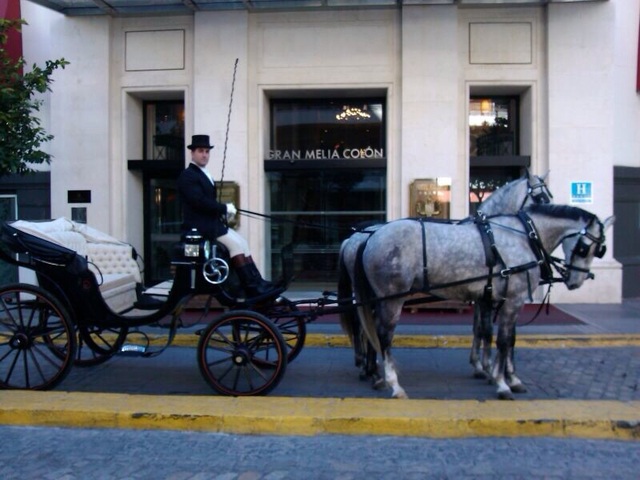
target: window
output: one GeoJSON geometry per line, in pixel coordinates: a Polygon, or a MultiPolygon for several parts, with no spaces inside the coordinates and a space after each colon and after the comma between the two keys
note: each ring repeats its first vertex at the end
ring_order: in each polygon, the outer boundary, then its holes
{"type": "Polygon", "coordinates": [[[491,97],[475,98],[470,99],[470,114],[469,118],[470,134],[470,156],[501,156],[516,155],[518,151],[517,138],[517,98],[511,97],[491,97]]]}
{"type": "Polygon", "coordinates": [[[184,101],[156,101],[154,102],[145,102],[145,159],[177,161],[184,162],[185,147],[184,136],[184,101]]]}
{"type": "Polygon", "coordinates": [[[383,222],[386,217],[386,174],[384,98],[327,98],[323,99],[274,99],[271,103],[271,143],[264,163],[268,181],[268,204],[273,220],[268,241],[268,253],[271,265],[271,278],[278,278],[281,274],[280,249],[290,243],[294,246],[294,272],[296,280],[293,286],[326,288],[336,283],[338,276],[338,255],[341,242],[351,234],[351,227],[362,222],[383,222]]]}
{"type": "Polygon", "coordinates": [[[469,131],[470,137],[469,146],[470,168],[469,203],[470,214],[475,213],[478,204],[487,199],[492,192],[506,183],[521,176],[523,168],[529,167],[530,157],[520,155],[519,107],[520,96],[486,96],[471,96],[469,103],[469,131]]]}
{"type": "Polygon", "coordinates": [[[330,99],[325,101],[319,100],[308,101],[298,100],[288,100],[272,101],[272,123],[271,148],[268,160],[316,160],[339,159],[349,160],[383,158],[385,143],[382,99],[330,99]]]}

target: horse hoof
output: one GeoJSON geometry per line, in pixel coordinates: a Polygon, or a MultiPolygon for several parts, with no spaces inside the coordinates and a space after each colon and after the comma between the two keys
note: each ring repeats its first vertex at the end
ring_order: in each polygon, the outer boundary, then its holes
{"type": "Polygon", "coordinates": [[[502,391],[498,392],[498,399],[501,400],[514,400],[514,398],[513,394],[510,390],[508,391],[502,391]]]}
{"type": "Polygon", "coordinates": [[[400,391],[393,395],[392,394],[392,398],[397,399],[407,399],[409,398],[405,391],[400,391]]]}
{"type": "Polygon", "coordinates": [[[527,389],[523,384],[518,384],[516,385],[510,386],[511,391],[514,393],[518,394],[527,393],[528,390],[527,389]]]}
{"type": "Polygon", "coordinates": [[[386,388],[386,383],[384,379],[376,379],[378,380],[374,380],[372,384],[372,388],[375,390],[381,390],[385,388],[386,388]]]}
{"type": "Polygon", "coordinates": [[[487,380],[491,379],[490,378],[486,372],[482,371],[474,371],[473,376],[474,379],[487,380]]]}

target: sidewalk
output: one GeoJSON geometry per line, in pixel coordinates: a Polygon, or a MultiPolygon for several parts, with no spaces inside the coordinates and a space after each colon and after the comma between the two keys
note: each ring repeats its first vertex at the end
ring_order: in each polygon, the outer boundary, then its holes
{"type": "MultiPolygon", "coordinates": [[[[529,390],[512,402],[495,400],[495,387],[471,377],[467,345],[453,343],[453,338],[470,339],[470,325],[399,325],[398,336],[418,343],[409,348],[397,346],[394,353],[400,366],[400,379],[412,400],[392,400],[388,391],[373,391],[367,382],[359,381],[351,348],[336,347],[330,339],[345,339],[337,323],[309,323],[306,346],[296,360],[289,364],[283,380],[268,397],[223,398],[210,389],[198,372],[195,348],[173,346],[155,358],[114,357],[100,366],[72,369],[70,374],[54,392],[0,391],[0,424],[114,428],[182,429],[254,434],[311,435],[325,433],[443,437],[488,436],[549,436],[640,440],[640,298],[617,305],[555,305],[580,321],[561,325],[527,325],[518,329],[517,370],[529,390]],[[568,341],[577,338],[584,342],[579,348],[568,341]],[[552,344],[538,342],[554,339],[561,339],[552,344]],[[612,337],[620,341],[612,345],[612,337]]],[[[181,334],[181,338],[198,340],[193,327],[181,334]]]]}

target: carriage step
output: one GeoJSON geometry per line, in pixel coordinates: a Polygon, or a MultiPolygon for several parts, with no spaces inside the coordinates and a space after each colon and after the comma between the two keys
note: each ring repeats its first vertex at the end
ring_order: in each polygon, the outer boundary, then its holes
{"type": "Polygon", "coordinates": [[[144,310],[157,310],[161,308],[165,303],[165,302],[154,297],[150,295],[142,294],[137,301],[133,305],[135,309],[144,310]]]}
{"type": "Polygon", "coordinates": [[[147,346],[142,345],[130,344],[124,344],[121,348],[119,353],[122,355],[131,356],[140,356],[144,355],[147,351],[147,346]]]}

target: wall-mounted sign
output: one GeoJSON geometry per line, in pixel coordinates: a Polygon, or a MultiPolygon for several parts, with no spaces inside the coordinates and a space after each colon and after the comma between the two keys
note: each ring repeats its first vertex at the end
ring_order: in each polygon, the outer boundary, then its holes
{"type": "MultiPolygon", "coordinates": [[[[236,182],[228,181],[221,182],[217,182],[217,188],[219,189],[220,203],[233,203],[239,210],[240,206],[239,201],[240,195],[239,186],[236,182]]],[[[236,215],[235,217],[228,219],[228,226],[235,229],[239,227],[240,222],[239,215],[236,215]]]]}
{"type": "Polygon", "coordinates": [[[423,179],[417,179],[412,182],[410,186],[410,217],[416,217],[450,219],[450,196],[451,178],[447,177],[439,177],[441,178],[423,179]]]}
{"type": "Polygon", "coordinates": [[[592,182],[571,182],[571,191],[570,204],[593,204],[593,199],[592,182]]]}
{"type": "Polygon", "coordinates": [[[68,190],[68,203],[91,203],[91,190],[68,190]]]}
{"type": "Polygon", "coordinates": [[[86,224],[87,222],[87,208],[85,207],[72,207],[71,210],[71,217],[72,221],[79,223],[86,224]]]}

